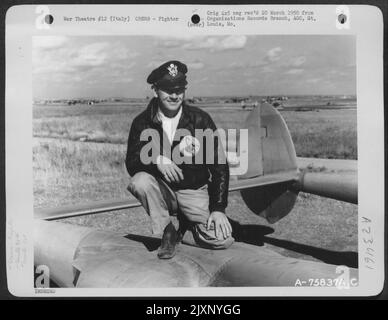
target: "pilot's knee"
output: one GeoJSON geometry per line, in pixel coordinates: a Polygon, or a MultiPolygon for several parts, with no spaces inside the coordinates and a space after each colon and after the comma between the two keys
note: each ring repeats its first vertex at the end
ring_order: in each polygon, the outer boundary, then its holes
{"type": "Polygon", "coordinates": [[[154,186],[158,184],[157,181],[154,176],[146,172],[141,171],[141,172],[136,173],[130,180],[130,182],[128,186],[128,190],[133,193],[146,193],[151,190],[154,186]]]}
{"type": "Polygon", "coordinates": [[[221,239],[216,237],[214,229],[208,230],[207,229],[205,225],[201,224],[197,224],[194,228],[194,236],[196,240],[197,243],[201,246],[216,250],[229,248],[233,243],[235,239],[231,236],[224,238],[222,237],[221,239]]]}
{"type": "Polygon", "coordinates": [[[230,247],[234,242],[234,238],[231,236],[230,236],[225,239],[220,239],[222,240],[217,239],[213,241],[209,244],[212,249],[226,249],[230,247]]]}

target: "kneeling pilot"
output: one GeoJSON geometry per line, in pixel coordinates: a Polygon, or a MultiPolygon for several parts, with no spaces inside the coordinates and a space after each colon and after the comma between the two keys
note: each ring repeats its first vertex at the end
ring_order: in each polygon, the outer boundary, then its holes
{"type": "Polygon", "coordinates": [[[128,189],[141,203],[151,218],[153,234],[162,234],[161,246],[158,250],[158,258],[167,259],[174,257],[178,242],[214,249],[226,249],[234,242],[232,235],[232,228],[225,214],[227,203],[229,183],[229,167],[226,160],[220,162],[221,157],[218,139],[214,139],[211,150],[206,150],[204,143],[195,137],[196,131],[200,129],[215,132],[217,128],[209,114],[198,108],[185,104],[184,99],[187,82],[186,80],[187,66],[179,61],[169,61],[152,71],[147,80],[154,92],[154,97],[149,103],[147,108],[133,120],[129,135],[126,159],[126,167],[131,178],[128,189]],[[141,135],[146,130],[153,130],[161,139],[152,145],[158,148],[158,155],[152,158],[151,162],[144,161],[144,147],[151,142],[142,140],[141,135]],[[177,164],[173,154],[177,147],[180,155],[192,160],[177,164]],[[175,228],[171,220],[170,215],[178,214],[179,230],[175,228]],[[202,160],[199,164],[195,157],[202,147],[202,160]],[[213,154],[213,161],[208,161],[206,155],[213,154]]]}

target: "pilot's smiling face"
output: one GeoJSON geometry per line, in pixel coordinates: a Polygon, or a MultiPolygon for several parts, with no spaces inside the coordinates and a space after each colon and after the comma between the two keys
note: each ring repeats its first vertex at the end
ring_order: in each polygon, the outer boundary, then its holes
{"type": "Polygon", "coordinates": [[[155,91],[162,105],[166,110],[167,111],[173,112],[178,110],[182,104],[185,94],[185,90],[186,89],[183,88],[179,89],[172,90],[162,89],[156,89],[155,91]]]}

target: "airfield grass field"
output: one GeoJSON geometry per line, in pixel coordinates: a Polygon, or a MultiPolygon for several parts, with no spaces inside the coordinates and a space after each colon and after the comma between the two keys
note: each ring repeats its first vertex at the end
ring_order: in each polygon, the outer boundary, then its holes
{"type": "MultiPolygon", "coordinates": [[[[34,207],[51,207],[112,199],[132,197],[126,189],[129,179],[124,163],[127,137],[132,120],[145,106],[137,104],[109,104],[104,105],[44,106],[33,105],[33,141],[34,207]]],[[[323,260],[330,263],[355,265],[357,252],[357,206],[351,204],[307,194],[301,193],[292,212],[280,221],[272,225],[249,211],[238,193],[229,193],[228,216],[239,224],[244,231],[244,241],[267,246],[286,256],[323,260]]],[[[357,159],[357,141],[356,108],[310,111],[305,112],[281,111],[290,130],[299,157],[357,159]]],[[[66,222],[119,232],[151,235],[148,216],[142,208],[67,219],[66,222]]],[[[207,109],[219,128],[240,128],[249,112],[239,108],[235,109],[219,107],[207,109]]]]}

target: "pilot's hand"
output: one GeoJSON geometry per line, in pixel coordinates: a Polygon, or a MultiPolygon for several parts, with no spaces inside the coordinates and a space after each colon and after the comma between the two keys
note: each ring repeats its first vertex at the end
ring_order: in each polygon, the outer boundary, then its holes
{"type": "Polygon", "coordinates": [[[159,156],[156,162],[158,170],[161,172],[166,181],[170,183],[173,182],[179,182],[184,179],[184,177],[181,169],[173,162],[169,159],[163,156],[159,156]]]}
{"type": "Polygon", "coordinates": [[[213,211],[210,215],[207,222],[207,230],[210,230],[211,224],[214,223],[214,227],[215,233],[216,238],[220,240],[225,239],[231,236],[232,232],[232,228],[229,222],[229,221],[224,213],[219,211],[213,211]]]}

